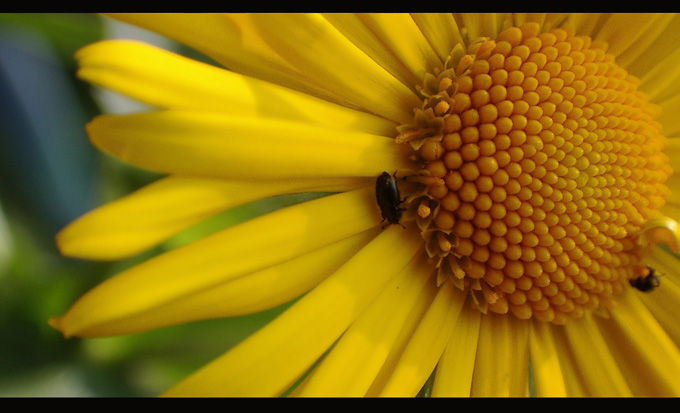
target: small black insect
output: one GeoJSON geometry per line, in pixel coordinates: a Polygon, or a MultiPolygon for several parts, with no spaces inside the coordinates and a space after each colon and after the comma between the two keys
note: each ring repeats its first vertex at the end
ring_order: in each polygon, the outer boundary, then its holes
{"type": "Polygon", "coordinates": [[[651,292],[655,290],[660,284],[660,279],[655,270],[648,266],[644,266],[646,267],[642,267],[637,271],[640,276],[638,278],[630,279],[629,281],[632,286],[640,291],[645,292],[651,292]]]}
{"type": "Polygon", "coordinates": [[[384,172],[376,179],[376,198],[382,214],[383,220],[381,223],[386,221],[388,222],[381,227],[384,228],[389,225],[396,224],[403,226],[399,221],[400,221],[402,214],[405,209],[400,206],[402,202],[398,188],[395,180],[396,176],[396,171],[393,178],[388,172],[384,172]]]}

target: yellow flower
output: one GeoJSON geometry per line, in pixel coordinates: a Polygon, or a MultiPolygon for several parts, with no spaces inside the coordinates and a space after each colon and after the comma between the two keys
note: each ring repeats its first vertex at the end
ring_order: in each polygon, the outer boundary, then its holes
{"type": "Polygon", "coordinates": [[[135,255],[213,214],[256,199],[295,192],[332,192],[336,194],[278,210],[157,256],[119,274],[90,291],[51,324],[68,336],[91,337],[127,334],[195,320],[254,313],[302,297],[275,320],[165,393],[170,396],[209,395],[278,396],[303,377],[293,396],[414,396],[433,375],[433,396],[527,396],[530,374],[538,396],[680,396],[680,329],[675,319],[680,307],[680,280],[674,255],[654,244],[662,242],[677,252],[680,182],[670,167],[680,148],[680,73],[680,17],[673,15],[378,14],[212,15],[114,15],[192,46],[229,69],[225,70],[132,41],[103,41],[78,52],[80,78],[158,107],[149,113],[99,116],[86,127],[94,146],[125,161],[169,176],[84,216],[59,233],[57,243],[65,256],[113,260],[135,255]],[[381,177],[389,186],[375,190],[383,171],[396,178],[381,177]],[[391,200],[394,179],[402,202],[391,200]]]}

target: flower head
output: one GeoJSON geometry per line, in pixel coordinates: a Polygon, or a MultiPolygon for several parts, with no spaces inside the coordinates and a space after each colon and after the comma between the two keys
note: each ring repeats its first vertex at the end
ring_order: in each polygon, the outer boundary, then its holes
{"type": "Polygon", "coordinates": [[[674,74],[680,54],[671,44],[680,22],[675,15],[335,15],[144,15],[116,16],[194,46],[231,70],[204,64],[133,41],[104,41],[79,51],[80,77],[94,84],[122,92],[160,109],[146,113],[99,116],[86,127],[94,146],[129,162],[169,176],[79,219],[57,236],[63,254],[94,259],[116,259],[133,255],[216,213],[258,198],[297,192],[335,192],[330,195],[264,215],[160,255],[115,276],[83,296],[65,315],[50,321],[67,336],[103,336],[132,333],[195,320],[254,313],[303,296],[270,324],[168,391],[167,395],[351,395],[415,395],[432,375],[432,395],[525,395],[530,373],[538,395],[679,395],[680,355],[674,316],[680,302],[675,257],[657,244],[662,243],[679,253],[677,183],[669,160],[675,158],[679,82],[674,74]]]}

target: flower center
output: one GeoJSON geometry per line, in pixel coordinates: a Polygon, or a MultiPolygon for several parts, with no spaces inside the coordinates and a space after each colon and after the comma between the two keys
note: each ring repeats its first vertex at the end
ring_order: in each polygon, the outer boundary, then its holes
{"type": "Polygon", "coordinates": [[[473,302],[482,312],[511,313],[522,319],[532,318],[563,324],[569,316],[580,317],[585,310],[598,310],[615,305],[613,297],[627,288],[642,260],[634,239],[648,219],[663,206],[668,190],[663,183],[672,172],[662,151],[665,139],[655,118],[659,111],[637,88],[639,81],[616,64],[613,55],[587,37],[574,35],[561,28],[543,34],[536,23],[504,30],[496,40],[484,38],[454,48],[442,71],[427,75],[421,90],[424,105],[416,110],[412,124],[400,126],[397,142],[410,143],[423,167],[406,178],[417,188],[407,197],[405,219],[416,219],[429,255],[437,265],[439,283],[449,279],[470,294],[473,302]]]}

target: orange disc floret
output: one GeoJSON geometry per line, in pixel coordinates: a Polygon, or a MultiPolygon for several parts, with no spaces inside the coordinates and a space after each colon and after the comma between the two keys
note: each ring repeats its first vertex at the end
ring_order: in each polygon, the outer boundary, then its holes
{"type": "Polygon", "coordinates": [[[423,165],[418,175],[441,178],[445,184],[428,185],[423,178],[409,203],[416,213],[425,240],[438,233],[440,251],[428,251],[442,272],[449,268],[462,268],[473,282],[457,282],[461,289],[480,288],[487,302],[479,309],[561,323],[569,317],[580,317],[584,311],[613,306],[615,295],[621,292],[641,259],[632,238],[662,205],[668,190],[663,184],[671,173],[667,158],[662,153],[665,139],[655,118],[658,111],[637,88],[639,81],[616,64],[614,56],[585,36],[576,36],[563,28],[541,33],[538,24],[529,23],[502,31],[495,40],[483,38],[470,43],[464,56],[448,61],[445,70],[436,73],[438,89],[423,95],[423,107],[416,109],[415,135],[421,139],[410,141],[423,165]],[[441,265],[446,260],[452,261],[452,265],[441,265]]]}

